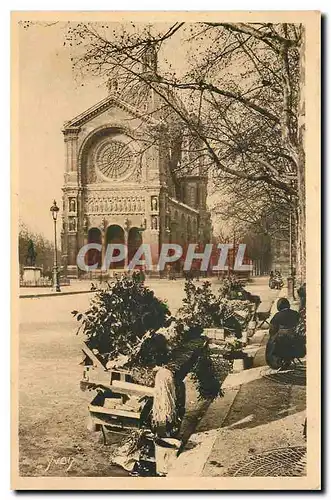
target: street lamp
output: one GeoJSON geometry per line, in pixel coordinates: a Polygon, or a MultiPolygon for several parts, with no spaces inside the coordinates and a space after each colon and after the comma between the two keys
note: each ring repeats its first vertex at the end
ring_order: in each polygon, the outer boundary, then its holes
{"type": "Polygon", "coordinates": [[[56,292],[61,292],[59,281],[58,267],[57,256],[57,240],[56,225],[59,208],[57,205],[55,199],[50,209],[52,213],[52,215],[54,223],[54,244],[55,242],[54,251],[54,256],[53,277],[53,286],[56,292]]]}
{"type": "Polygon", "coordinates": [[[128,252],[129,240],[129,233],[131,226],[131,222],[127,217],[124,221],[125,239],[125,243],[126,247],[125,254],[124,266],[125,270],[127,270],[129,262],[128,260],[129,258],[128,252]]]}

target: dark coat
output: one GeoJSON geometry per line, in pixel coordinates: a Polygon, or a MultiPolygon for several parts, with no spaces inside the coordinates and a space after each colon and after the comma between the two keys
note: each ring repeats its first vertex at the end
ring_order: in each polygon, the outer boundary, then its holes
{"type": "Polygon", "coordinates": [[[298,312],[291,309],[284,309],[284,310],[277,312],[273,317],[270,322],[270,329],[269,331],[271,335],[277,333],[280,329],[284,329],[288,330],[293,329],[297,326],[300,316],[298,312]]]}
{"type": "Polygon", "coordinates": [[[273,345],[272,352],[274,356],[281,358],[284,360],[290,360],[297,356],[296,351],[295,331],[300,318],[299,312],[289,309],[284,309],[284,310],[277,312],[272,319],[270,323],[270,327],[269,331],[270,335],[270,341],[273,345]]]}

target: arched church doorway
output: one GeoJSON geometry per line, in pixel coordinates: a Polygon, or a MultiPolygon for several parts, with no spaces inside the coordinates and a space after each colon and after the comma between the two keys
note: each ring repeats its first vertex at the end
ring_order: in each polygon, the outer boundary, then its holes
{"type": "MultiPolygon", "coordinates": [[[[124,231],[122,227],[118,225],[110,225],[107,229],[105,237],[105,252],[108,244],[120,244],[125,245],[125,238],[124,231]]],[[[120,269],[124,268],[125,264],[125,259],[117,262],[110,262],[110,269],[120,269]]],[[[114,257],[120,255],[120,250],[115,249],[114,253],[114,257]]]]}
{"type": "MultiPolygon", "coordinates": [[[[88,266],[91,266],[97,264],[99,269],[101,266],[101,262],[102,256],[101,251],[100,251],[96,249],[90,249],[87,253],[86,258],[86,262],[88,266]]],[[[102,245],[102,236],[101,232],[99,228],[93,227],[88,230],[88,241],[89,245],[91,243],[98,244],[102,245]]]]}
{"type": "Polygon", "coordinates": [[[142,242],[142,238],[141,229],[140,231],[137,227],[133,227],[129,229],[128,240],[128,260],[129,264],[138,249],[141,246],[142,242]]]}

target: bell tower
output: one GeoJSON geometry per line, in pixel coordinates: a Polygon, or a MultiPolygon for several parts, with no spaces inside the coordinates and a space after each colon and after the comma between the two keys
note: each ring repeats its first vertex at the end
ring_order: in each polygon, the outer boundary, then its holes
{"type": "Polygon", "coordinates": [[[157,72],[158,61],[157,48],[156,44],[151,41],[146,44],[144,52],[141,59],[141,73],[144,96],[144,103],[142,108],[146,114],[151,116],[157,120],[162,120],[162,111],[164,107],[164,102],[160,94],[164,94],[164,88],[158,85],[159,79],[157,72]]]}
{"type": "Polygon", "coordinates": [[[154,43],[150,41],[147,45],[143,55],[142,58],[142,69],[144,74],[150,78],[156,78],[157,70],[157,54],[156,47],[155,43],[154,43]]]}

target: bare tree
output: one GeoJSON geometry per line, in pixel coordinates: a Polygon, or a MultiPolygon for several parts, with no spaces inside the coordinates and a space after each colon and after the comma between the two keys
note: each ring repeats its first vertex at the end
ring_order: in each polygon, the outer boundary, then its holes
{"type": "Polygon", "coordinates": [[[178,143],[182,144],[185,134],[191,137],[186,140],[195,142],[195,158],[203,158],[205,165],[209,166],[221,187],[237,180],[258,185],[263,190],[266,186],[290,196],[295,203],[297,226],[297,271],[301,280],[305,280],[305,188],[304,121],[304,30],[302,25],[259,23],[200,23],[192,24],[176,23],[170,26],[162,33],[152,32],[153,27],[139,26],[111,26],[100,23],[69,25],[66,41],[75,49],[74,65],[77,70],[108,78],[112,75],[129,96],[138,102],[151,89],[158,98],[159,107],[153,110],[154,116],[167,124],[172,120],[179,124],[178,143]],[[165,45],[172,39],[179,36],[188,43],[187,56],[187,68],[184,73],[165,58],[158,64],[154,55],[157,51],[162,56],[165,45]]]}

